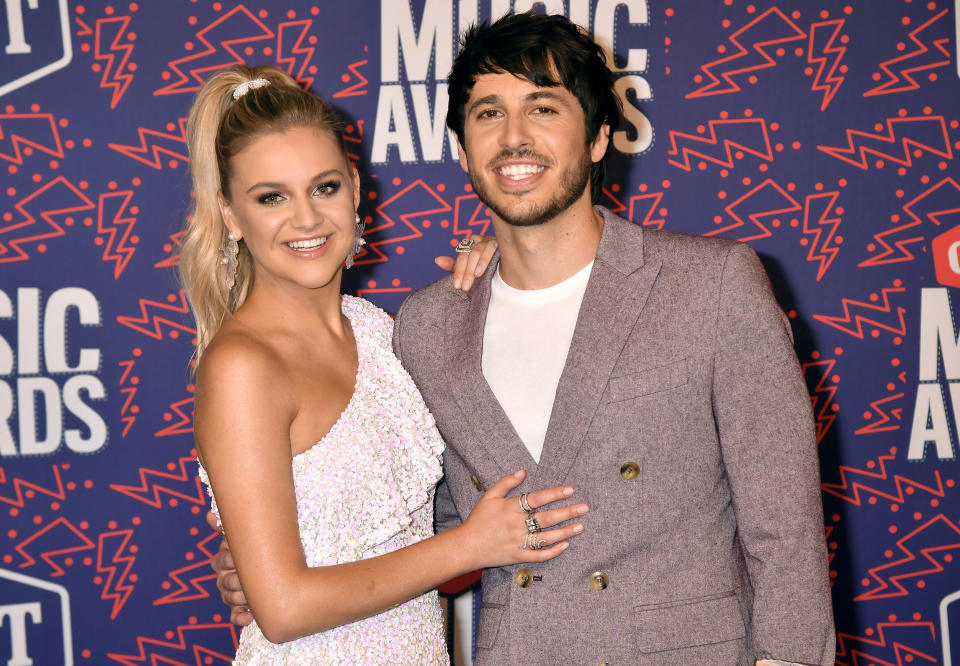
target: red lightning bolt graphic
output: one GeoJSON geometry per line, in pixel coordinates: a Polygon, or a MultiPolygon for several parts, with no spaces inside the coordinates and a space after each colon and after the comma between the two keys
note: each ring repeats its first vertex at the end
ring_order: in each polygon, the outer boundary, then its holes
{"type": "Polygon", "coordinates": [[[888,118],[886,122],[886,134],[879,133],[884,127],[880,124],[876,125],[877,134],[850,129],[846,130],[848,145],[844,148],[840,147],[818,146],[819,150],[864,170],[868,170],[871,155],[909,167],[913,166],[911,146],[921,152],[928,152],[946,159],[952,159],[952,150],[944,118],[940,116],[907,117],[888,118]],[[895,151],[898,146],[901,150],[895,151]]]}
{"type": "Polygon", "coordinates": [[[173,421],[174,415],[179,419],[168,426],[156,432],[154,437],[159,437],[183,434],[193,433],[192,420],[193,411],[192,413],[193,398],[188,398],[170,404],[170,409],[173,414],[165,414],[164,419],[173,421]]]}
{"type": "Polygon", "coordinates": [[[823,491],[858,506],[862,505],[861,492],[880,497],[901,505],[905,500],[904,487],[912,488],[907,493],[912,493],[915,488],[940,498],[944,497],[944,487],[939,471],[934,471],[936,486],[930,486],[897,474],[891,477],[886,468],[888,462],[895,460],[896,448],[892,447],[889,454],[879,456],[876,461],[868,460],[864,470],[844,465],[839,466],[840,483],[823,483],[821,487],[823,491]],[[884,486],[888,487],[885,491],[884,486]]]}
{"type": "Polygon", "coordinates": [[[889,414],[880,406],[903,398],[905,394],[901,392],[887,397],[870,402],[870,406],[872,413],[878,415],[880,418],[854,431],[856,435],[869,434],[888,431],[899,430],[902,416],[902,408],[898,407],[890,409],[889,414]],[[891,415],[896,419],[896,423],[891,419],[891,415]]]}
{"type": "Polygon", "coordinates": [[[171,254],[170,256],[153,265],[157,268],[166,267],[175,267],[179,265],[180,252],[179,251],[182,247],[182,239],[186,232],[184,229],[169,236],[171,242],[164,245],[163,251],[171,254]],[[177,251],[173,251],[175,247],[177,251]]]}
{"type": "Polygon", "coordinates": [[[314,80],[312,76],[306,76],[306,71],[315,49],[309,46],[303,46],[313,21],[309,20],[292,21],[279,24],[277,32],[277,63],[285,66],[288,73],[296,80],[307,88],[311,87],[314,80]],[[293,38],[294,44],[287,49],[287,44],[293,38]],[[297,65],[298,57],[302,59],[299,65],[297,65]]]}
{"type": "Polygon", "coordinates": [[[128,67],[130,56],[133,50],[133,44],[129,42],[126,31],[130,21],[129,15],[97,19],[95,26],[94,54],[96,60],[104,60],[103,72],[100,83],[101,88],[113,88],[110,108],[114,110],[133,79],[133,75],[128,67]],[[104,49],[104,43],[109,41],[108,47],[104,49]],[[113,67],[118,57],[120,63],[113,67]]]}
{"type": "Polygon", "coordinates": [[[340,98],[354,96],[366,95],[368,91],[365,88],[369,81],[359,70],[360,67],[367,65],[369,61],[366,59],[365,59],[348,64],[347,68],[352,75],[347,74],[343,74],[340,80],[344,83],[349,83],[352,77],[358,80],[351,85],[333,94],[333,98],[340,98]]]}
{"type": "Polygon", "coordinates": [[[809,64],[818,66],[810,89],[815,92],[822,91],[824,95],[820,110],[824,112],[829,105],[843,81],[844,77],[836,74],[847,47],[834,45],[844,25],[844,18],[827,21],[823,21],[812,24],[809,34],[807,57],[809,64]],[[823,74],[829,62],[829,71],[823,74]],[[826,41],[822,43],[827,32],[826,41]]]}
{"type": "Polygon", "coordinates": [[[162,324],[169,328],[168,337],[174,339],[179,337],[178,331],[183,331],[195,336],[196,330],[184,322],[189,321],[189,308],[184,291],[180,290],[177,294],[170,294],[167,298],[167,303],[141,298],[139,302],[140,306],[140,316],[117,316],[117,322],[129,327],[157,340],[164,339],[162,324]],[[171,319],[171,315],[181,315],[171,319]]]}
{"type": "Polygon", "coordinates": [[[171,168],[179,162],[187,163],[189,161],[186,144],[186,118],[179,118],[178,123],[179,130],[176,134],[172,132],[178,127],[171,123],[167,124],[167,133],[148,129],[142,127],[138,128],[139,146],[111,143],[107,146],[112,149],[158,170],[162,170],[164,158],[160,155],[165,155],[171,158],[170,163],[171,168]],[[162,141],[166,145],[159,145],[158,140],[162,141]]]}
{"type": "MultiPolygon", "coordinates": [[[[163,605],[208,598],[211,596],[204,584],[216,579],[216,574],[210,572],[210,561],[216,549],[211,546],[211,542],[220,536],[217,532],[212,532],[197,544],[197,548],[202,554],[203,558],[196,558],[194,562],[189,565],[170,572],[169,576],[178,587],[174,590],[154,601],[154,605],[163,605]],[[188,577],[188,581],[184,583],[183,576],[188,577]]],[[[163,589],[169,589],[170,585],[169,581],[164,581],[163,589]]]]}
{"type": "Polygon", "coordinates": [[[114,279],[117,280],[132,257],[136,249],[131,243],[131,233],[136,222],[136,217],[124,215],[133,193],[131,189],[101,195],[99,201],[97,227],[97,232],[107,238],[102,258],[105,262],[114,261],[114,279]],[[114,209],[113,213],[105,216],[106,209],[114,209]]]}
{"type": "Polygon", "coordinates": [[[810,195],[806,198],[804,207],[803,234],[812,238],[807,256],[808,261],[819,263],[816,280],[820,281],[840,250],[835,235],[841,221],[840,217],[832,217],[831,213],[839,195],[836,191],[810,195]],[[819,214],[812,212],[819,209],[819,214]]]}
{"type": "Polygon", "coordinates": [[[487,208],[475,194],[456,196],[454,207],[454,224],[453,235],[467,235],[476,234],[485,235],[491,222],[487,208]],[[465,222],[460,221],[466,218],[465,222]]]}
{"type": "Polygon", "coordinates": [[[163,508],[161,493],[201,507],[206,505],[206,496],[201,482],[196,470],[196,457],[188,456],[167,464],[167,471],[154,470],[147,468],[139,468],[140,486],[117,484],[110,484],[110,488],[155,508],[163,508]]]}
{"type": "Polygon", "coordinates": [[[777,64],[767,52],[765,48],[806,38],[805,33],[800,29],[776,7],[772,7],[732,34],[729,39],[736,49],[732,54],[701,66],[702,70],[710,80],[707,84],[686,95],[687,99],[741,91],[741,87],[734,81],[733,77],[773,67],[777,64]],[[727,85],[722,88],[720,79],[713,73],[713,69],[722,69],[720,76],[727,85]],[[748,51],[741,42],[751,44],[752,51],[748,51]]]}
{"type": "Polygon", "coordinates": [[[947,66],[951,63],[951,58],[947,47],[951,40],[948,36],[933,41],[933,46],[939,53],[932,52],[924,42],[919,39],[919,35],[948,14],[949,9],[944,9],[909,33],[909,39],[917,48],[900,56],[883,62],[879,66],[888,78],[885,82],[863,94],[867,97],[919,89],[919,85],[912,75],[925,71],[947,66]],[[894,67],[899,70],[899,75],[893,71],[894,67]]]}
{"type": "Polygon", "coordinates": [[[913,260],[915,256],[906,246],[923,242],[927,236],[917,228],[909,237],[894,239],[892,247],[887,238],[891,236],[902,236],[907,230],[919,227],[924,220],[913,209],[923,208],[922,214],[937,227],[942,226],[940,218],[960,212],[960,184],[948,177],[922,193],[902,207],[909,217],[910,221],[874,235],[875,242],[883,249],[877,252],[875,244],[868,245],[868,250],[875,254],[857,265],[862,266],[872,266],[913,260]]]}
{"type": "Polygon", "coordinates": [[[862,310],[878,314],[894,314],[890,301],[890,296],[894,294],[901,294],[906,291],[900,280],[895,280],[893,287],[881,289],[881,295],[871,294],[871,303],[846,298],[842,299],[843,316],[831,316],[814,314],[813,318],[819,321],[860,339],[864,338],[863,324],[868,324],[878,329],[882,329],[898,335],[905,335],[906,329],[904,318],[905,308],[900,307],[896,308],[897,324],[888,324],[874,318],[875,315],[866,316],[857,311],[862,310]],[[883,302],[877,304],[877,299],[883,302]]]}
{"type": "Polygon", "coordinates": [[[233,663],[233,656],[238,645],[237,629],[228,621],[202,624],[181,625],[176,628],[176,632],[166,632],[171,640],[160,640],[141,636],[137,637],[137,654],[129,655],[117,653],[107,653],[110,659],[126,666],[155,665],[165,664],[171,666],[190,666],[212,663],[216,660],[228,665],[233,663]],[[233,648],[229,655],[206,647],[206,645],[223,645],[232,643],[233,648]]]}
{"type": "MultiPolygon", "coordinates": [[[[4,469],[0,466],[0,487],[8,483],[12,485],[13,496],[0,494],[0,501],[18,508],[24,508],[24,490],[40,493],[59,500],[65,500],[64,486],[59,468],[56,464],[50,466],[53,476],[49,487],[42,486],[30,481],[15,477],[8,478],[4,469]]],[[[0,488],[3,490],[11,490],[8,488],[0,488]]]]}
{"type": "Polygon", "coordinates": [[[41,550],[39,557],[51,567],[50,577],[58,577],[64,574],[64,569],[57,564],[53,558],[75,553],[94,548],[94,543],[69,521],[63,517],[59,517],[26,539],[16,545],[15,549],[25,560],[19,564],[19,568],[26,568],[36,563],[36,559],[26,552],[26,547],[35,543],[48,542],[50,546],[57,546],[48,550],[43,550],[43,546],[38,546],[41,550]],[[78,541],[80,545],[64,546],[65,543],[78,541]]]}
{"type": "Polygon", "coordinates": [[[94,204],[77,188],[63,177],[59,176],[15,204],[15,209],[22,215],[22,219],[0,228],[0,238],[15,231],[20,231],[25,234],[19,238],[7,239],[6,244],[0,241],[0,263],[22,261],[30,258],[22,246],[65,235],[63,228],[53,217],[95,208],[94,204]],[[46,201],[56,202],[57,208],[45,210],[46,201]],[[40,209],[35,215],[27,211],[27,207],[40,209]],[[37,216],[47,225],[37,230],[40,225],[37,216]],[[70,205],[62,206],[65,200],[71,201],[70,205]]]}
{"type": "Polygon", "coordinates": [[[712,230],[703,235],[708,236],[717,235],[744,226],[745,222],[742,215],[746,214],[753,226],[747,228],[753,231],[755,226],[757,230],[751,236],[749,231],[745,231],[749,235],[738,236],[737,240],[750,241],[768,237],[773,234],[761,220],[762,218],[801,210],[801,206],[787,192],[771,179],[767,179],[725,207],[726,212],[734,219],[733,223],[712,230]],[[756,208],[760,209],[747,213],[744,209],[756,208]]]}
{"type": "Polygon", "coordinates": [[[107,574],[101,594],[101,600],[112,600],[113,604],[110,616],[111,620],[115,619],[133,591],[134,585],[130,583],[130,572],[136,559],[135,555],[124,553],[133,535],[133,529],[128,529],[102,533],[98,538],[97,563],[96,567],[98,572],[107,574]]]}
{"type": "MultiPolygon", "coordinates": [[[[127,396],[121,408],[121,419],[124,423],[124,427],[122,433],[124,439],[135,422],[139,408],[132,404],[138,390],[137,383],[139,378],[130,378],[136,360],[132,360],[122,361],[118,364],[124,369],[119,382],[120,392],[127,396]],[[131,386],[123,386],[129,379],[131,386]]],[[[134,350],[135,355],[141,350],[134,350]]]]}
{"type": "Polygon", "coordinates": [[[658,191],[656,192],[650,192],[630,197],[629,214],[629,218],[641,227],[657,229],[662,229],[666,221],[663,216],[655,217],[660,214],[660,207],[663,196],[663,192],[658,191]],[[642,210],[646,211],[643,215],[641,220],[640,218],[642,210]]]}
{"type": "Polygon", "coordinates": [[[810,396],[812,409],[815,417],[816,443],[821,443],[825,435],[836,419],[836,415],[832,409],[833,399],[838,389],[831,381],[831,373],[836,363],[835,359],[823,359],[802,364],[802,372],[808,386],[813,385],[810,396]],[[819,374],[818,378],[814,384],[813,378],[814,374],[819,374]],[[812,369],[816,369],[816,373],[812,369]]]}
{"type": "MultiPolygon", "coordinates": [[[[761,118],[734,119],[712,120],[708,122],[709,135],[705,137],[674,131],[669,132],[671,146],[668,155],[674,156],[682,154],[682,160],[669,159],[669,163],[685,171],[691,171],[691,157],[732,169],[735,165],[734,155],[740,160],[745,152],[768,161],[773,161],[773,153],[765,120],[761,118]],[[729,135],[733,130],[740,135],[737,139],[732,139],[727,136],[721,139],[718,135],[729,135]],[[703,151],[708,147],[718,147],[722,142],[723,150],[703,151]],[[689,144],[698,145],[697,149],[681,144],[689,144]],[[677,146],[680,138],[681,145],[677,146]]],[[[698,131],[705,130],[701,125],[698,131]]]]}
{"type": "MultiPolygon", "coordinates": [[[[409,220],[413,218],[448,212],[453,208],[420,178],[377,206],[377,212],[386,222],[369,229],[366,233],[372,233],[388,229],[393,229],[402,233],[402,229],[393,218],[386,212],[388,208],[408,197],[413,200],[416,194],[425,194],[437,204],[432,207],[422,208],[409,212],[396,215],[411,233],[377,241],[373,241],[367,245],[367,250],[377,256],[356,261],[357,264],[386,262],[387,258],[379,248],[381,245],[390,244],[422,237],[422,232],[409,220]]],[[[364,258],[366,252],[358,256],[364,258]]]]}
{"type": "Polygon", "coordinates": [[[192,92],[198,90],[210,72],[246,62],[245,58],[239,54],[238,49],[243,45],[274,38],[275,34],[243,5],[239,4],[212,23],[198,32],[196,38],[206,47],[193,54],[169,63],[169,67],[177,75],[178,79],[156,91],[154,95],[163,95],[192,92]],[[181,71],[181,66],[188,66],[189,76],[181,71]],[[213,44],[218,44],[224,53],[213,44]],[[242,38],[236,35],[247,35],[242,38]]]}
{"type": "Polygon", "coordinates": [[[905,556],[891,562],[869,569],[868,575],[879,585],[855,597],[854,601],[871,600],[909,595],[909,591],[902,585],[901,581],[944,572],[943,564],[934,557],[949,550],[960,549],[960,529],[942,514],[938,514],[903,537],[897,540],[896,545],[905,556]],[[922,547],[913,546],[910,542],[922,537],[937,545],[922,547]],[[915,549],[919,551],[919,555],[914,553],[915,549]]]}
{"type": "Polygon", "coordinates": [[[936,632],[933,622],[903,622],[892,621],[878,623],[875,630],[871,627],[867,628],[864,637],[838,631],[837,666],[858,666],[862,664],[871,664],[875,666],[916,666],[916,659],[922,659],[931,663],[936,663],[936,657],[906,644],[908,640],[912,643],[918,641],[931,644],[928,650],[935,651],[936,632]],[[877,656],[877,648],[884,648],[883,653],[893,653],[886,659],[877,656]]]}
{"type": "Polygon", "coordinates": [[[22,147],[28,147],[58,158],[64,158],[64,150],[56,124],[52,114],[44,113],[31,113],[27,114],[5,113],[0,115],[0,146],[10,143],[10,150],[0,148],[0,158],[18,165],[23,165],[23,156],[22,147]]]}

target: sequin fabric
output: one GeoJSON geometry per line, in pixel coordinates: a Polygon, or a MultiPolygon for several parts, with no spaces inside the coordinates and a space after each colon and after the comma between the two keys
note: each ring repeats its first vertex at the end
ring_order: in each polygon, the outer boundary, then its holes
{"type": "MultiPolygon", "coordinates": [[[[358,349],[359,364],[354,393],[335,425],[317,444],[292,459],[300,535],[308,565],[314,567],[337,564],[382,555],[433,535],[433,490],[442,473],[440,458],[444,446],[433,420],[413,382],[392,352],[392,320],[382,310],[362,299],[344,296],[341,309],[351,322],[358,349]]],[[[235,664],[264,665],[287,664],[449,664],[437,591],[431,591],[379,615],[282,644],[271,644],[254,623],[242,630],[235,664]]],[[[213,512],[220,516],[204,469],[199,472],[210,493],[213,512]]]]}

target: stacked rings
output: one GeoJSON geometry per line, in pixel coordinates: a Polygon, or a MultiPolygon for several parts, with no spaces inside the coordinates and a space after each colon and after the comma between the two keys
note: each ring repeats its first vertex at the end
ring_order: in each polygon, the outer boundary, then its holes
{"type": "Polygon", "coordinates": [[[528,533],[535,534],[540,532],[541,528],[535,516],[536,515],[529,515],[525,520],[526,528],[527,526],[528,533]]]}
{"type": "Polygon", "coordinates": [[[532,514],[535,510],[531,507],[527,498],[528,493],[521,493],[519,497],[519,503],[522,510],[528,514],[532,514]]]}

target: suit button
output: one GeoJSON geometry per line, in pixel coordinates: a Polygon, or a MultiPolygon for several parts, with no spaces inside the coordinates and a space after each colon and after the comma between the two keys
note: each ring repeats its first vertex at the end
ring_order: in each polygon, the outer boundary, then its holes
{"type": "Polygon", "coordinates": [[[470,479],[474,486],[477,490],[482,492],[483,488],[481,483],[478,477],[474,474],[470,475],[470,479]]]}
{"type": "Polygon", "coordinates": [[[606,589],[609,584],[609,579],[607,573],[600,571],[596,571],[591,574],[589,578],[590,584],[593,589],[600,591],[606,589]]]}
{"type": "Polygon", "coordinates": [[[632,461],[621,464],[620,475],[626,480],[632,480],[638,477],[641,469],[637,463],[632,461]]]}
{"type": "Polygon", "coordinates": [[[527,588],[532,584],[533,578],[532,572],[526,568],[522,568],[516,571],[514,578],[517,585],[522,588],[527,588]]]}

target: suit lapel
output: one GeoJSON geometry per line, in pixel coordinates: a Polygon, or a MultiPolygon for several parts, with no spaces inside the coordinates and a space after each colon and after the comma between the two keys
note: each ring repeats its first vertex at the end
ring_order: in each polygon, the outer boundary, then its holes
{"type": "Polygon", "coordinates": [[[534,488],[544,488],[563,483],[578,453],[614,366],[630,333],[637,321],[659,272],[660,262],[643,262],[643,233],[640,228],[601,209],[605,222],[596,260],[585,291],[567,358],[558,386],[539,465],[531,480],[534,488]]]}
{"type": "Polygon", "coordinates": [[[470,447],[458,447],[459,454],[471,465],[478,468],[486,467],[481,460],[493,461],[504,475],[522,469],[531,470],[537,465],[516,432],[482,374],[481,359],[484,328],[490,294],[490,283],[499,260],[496,256],[482,278],[476,282],[469,293],[450,290],[446,299],[444,366],[452,394],[459,406],[461,417],[468,425],[470,447]]]}

